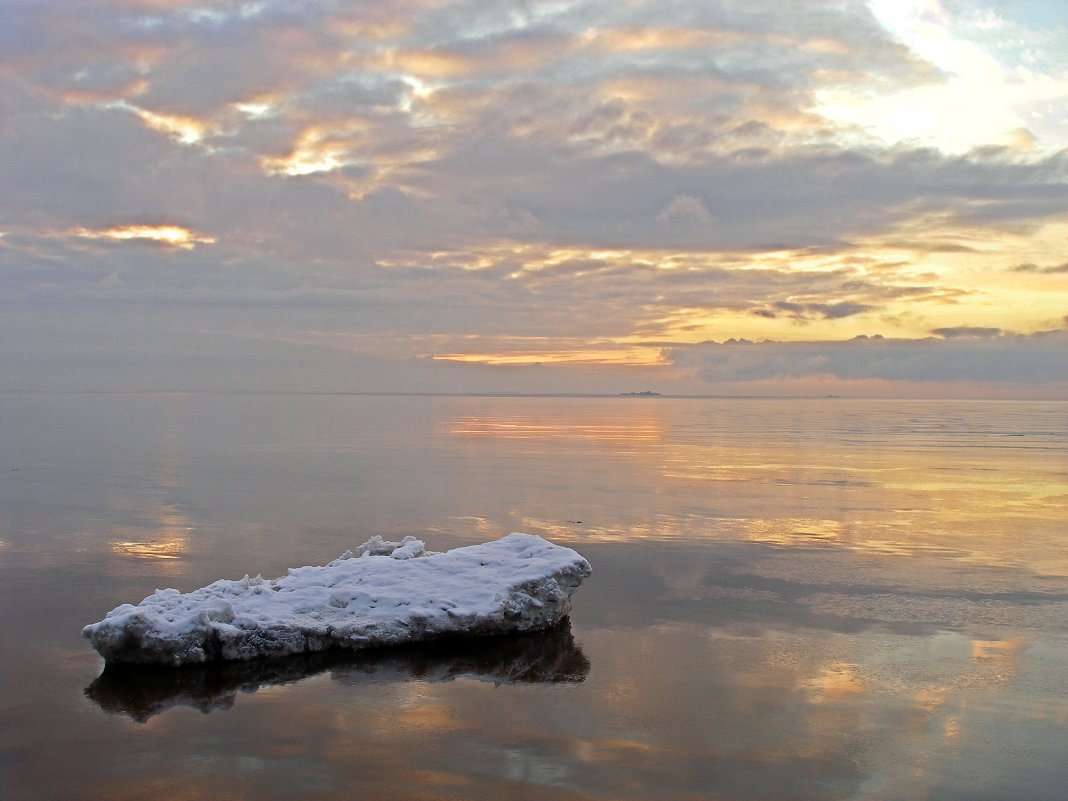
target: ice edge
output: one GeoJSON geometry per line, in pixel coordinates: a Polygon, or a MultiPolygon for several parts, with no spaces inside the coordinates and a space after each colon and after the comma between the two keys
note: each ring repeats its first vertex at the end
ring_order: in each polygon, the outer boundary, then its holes
{"type": "Polygon", "coordinates": [[[291,567],[285,576],[269,581],[261,577],[219,581],[185,594],[175,589],[158,590],[137,605],[122,604],[81,632],[108,663],[141,663],[175,665],[279,656],[337,648],[358,649],[434,639],[450,634],[483,635],[539,630],[551,627],[570,614],[570,596],[592,571],[587,560],[571,549],[530,534],[512,533],[498,540],[439,553],[427,552],[423,542],[411,536],[395,543],[376,537],[324,566],[291,567]]]}

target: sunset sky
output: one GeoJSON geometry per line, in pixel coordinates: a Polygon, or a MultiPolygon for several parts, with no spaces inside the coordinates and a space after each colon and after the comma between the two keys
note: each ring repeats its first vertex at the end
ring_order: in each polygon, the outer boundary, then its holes
{"type": "Polygon", "coordinates": [[[0,0],[0,390],[135,390],[747,393],[1068,398],[1068,4],[1046,0],[815,0],[427,2],[191,2],[172,0],[0,0]]]}

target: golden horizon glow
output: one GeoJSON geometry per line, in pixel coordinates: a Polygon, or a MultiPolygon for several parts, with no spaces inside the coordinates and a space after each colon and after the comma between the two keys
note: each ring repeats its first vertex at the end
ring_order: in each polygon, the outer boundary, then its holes
{"type": "MultiPolygon", "coordinates": [[[[506,279],[526,283],[554,281],[559,269],[578,286],[611,274],[629,275],[631,286],[654,285],[657,275],[688,275],[698,287],[701,276],[728,274],[757,283],[804,275],[812,282],[794,291],[783,290],[763,303],[752,301],[708,307],[687,305],[682,293],[674,306],[661,299],[646,312],[631,308],[629,333],[580,341],[572,337],[512,339],[483,334],[480,348],[435,347],[433,358],[491,365],[525,365],[540,363],[662,364],[661,347],[741,338],[757,341],[847,341],[860,336],[880,335],[890,339],[927,339],[939,328],[987,326],[1009,333],[1029,334],[1062,328],[1065,307],[1064,292],[1048,291],[1065,285],[1064,274],[1040,274],[1025,282],[1011,269],[1014,259],[1048,263],[1057,257],[1057,244],[1068,225],[1054,223],[1026,236],[1010,231],[979,243],[980,232],[948,228],[927,233],[931,253],[919,232],[905,229],[830,251],[780,250],[755,253],[723,252],[689,252],[667,249],[557,247],[515,242],[490,243],[468,251],[445,251],[428,254],[429,265],[475,272],[512,264],[506,279]]],[[[381,267],[412,267],[409,260],[383,260],[381,267]]]]}
{"type": "Polygon", "coordinates": [[[662,348],[618,345],[607,343],[603,349],[591,348],[584,350],[538,350],[522,353],[515,352],[437,353],[427,356],[432,360],[496,366],[530,366],[546,364],[565,365],[614,365],[649,366],[663,363],[662,348]]]}

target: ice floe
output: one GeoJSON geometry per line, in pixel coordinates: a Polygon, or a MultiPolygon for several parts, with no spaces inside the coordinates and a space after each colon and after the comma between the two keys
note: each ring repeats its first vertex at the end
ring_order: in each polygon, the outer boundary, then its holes
{"type": "Polygon", "coordinates": [[[83,633],[108,663],[149,663],[170,665],[281,656],[336,648],[359,649],[434,639],[451,634],[482,635],[541,630],[553,626],[569,614],[571,594],[591,571],[589,563],[575,551],[528,534],[514,533],[492,542],[436,553],[426,551],[423,542],[411,536],[394,543],[377,537],[326,565],[290,569],[286,576],[267,581],[261,577],[219,581],[186,594],[174,589],[158,590],[137,605],[121,604],[101,621],[84,627],[83,633]]]}

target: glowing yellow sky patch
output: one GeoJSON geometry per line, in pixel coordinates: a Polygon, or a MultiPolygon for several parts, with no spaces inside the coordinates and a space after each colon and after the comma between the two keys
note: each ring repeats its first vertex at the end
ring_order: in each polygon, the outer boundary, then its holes
{"type": "Polygon", "coordinates": [[[929,227],[915,222],[883,236],[860,239],[855,243],[858,250],[884,263],[908,264],[895,270],[898,282],[923,284],[936,283],[959,290],[956,296],[949,292],[927,297],[914,297],[900,304],[895,312],[909,311],[922,315],[929,328],[964,325],[993,327],[1023,333],[1060,328],[1068,307],[1068,274],[1041,271],[1068,262],[1062,243],[1068,240],[1068,223],[1056,221],[1037,228],[1000,230],[978,226],[971,228],[931,218],[929,227]],[[1034,265],[1034,272],[1018,271],[1012,268],[1028,264],[1034,265]]]}
{"type": "MultiPolygon", "coordinates": [[[[412,96],[417,99],[424,100],[432,96],[436,90],[435,86],[415,76],[406,76],[403,81],[411,88],[412,96]]],[[[411,110],[409,99],[408,106],[405,110],[411,110]]]]}
{"type": "MultiPolygon", "coordinates": [[[[296,176],[333,171],[352,163],[349,154],[349,144],[331,138],[337,131],[314,127],[306,130],[300,135],[290,153],[282,157],[266,157],[261,160],[261,166],[267,174],[296,176]]],[[[350,133],[359,126],[354,120],[345,130],[350,133]]]]}
{"type": "MultiPolygon", "coordinates": [[[[1008,69],[979,45],[964,38],[949,19],[927,0],[871,0],[871,9],[880,23],[921,59],[937,67],[943,75],[924,85],[873,91],[870,85],[864,88],[834,86],[816,90],[814,111],[830,120],[862,131],[867,135],[887,143],[910,142],[932,145],[951,153],[961,153],[979,146],[995,144],[1017,147],[1023,142],[1019,131],[1028,125],[1028,112],[1068,97],[1068,77],[1043,74],[1027,68],[1008,69]]],[[[1066,146],[1068,141],[1044,143],[1053,150],[1066,146]]]]}
{"type": "Polygon", "coordinates": [[[191,249],[201,244],[214,244],[217,240],[213,237],[197,234],[183,227],[174,225],[148,225],[133,224],[105,229],[94,229],[78,228],[73,232],[77,237],[92,239],[110,239],[119,241],[132,240],[145,240],[183,249],[191,249]]]}
{"type": "Polygon", "coordinates": [[[277,102],[272,98],[257,98],[252,100],[232,104],[232,107],[237,111],[250,119],[263,119],[272,116],[277,113],[277,102]]]}
{"type": "Polygon", "coordinates": [[[196,144],[202,141],[211,128],[208,122],[192,117],[181,115],[152,112],[141,108],[131,107],[148,128],[173,137],[183,144],[190,145],[196,144]]]}
{"type": "Polygon", "coordinates": [[[661,348],[656,345],[649,345],[635,337],[615,337],[591,339],[564,336],[558,337],[486,335],[443,339],[442,346],[435,349],[429,358],[470,364],[527,366],[539,364],[570,365],[613,365],[648,366],[663,364],[661,348]]]}
{"type": "Polygon", "coordinates": [[[344,166],[344,148],[318,150],[300,149],[285,157],[277,158],[269,157],[263,159],[261,163],[265,171],[271,174],[282,174],[292,176],[299,176],[317,173],[331,172],[344,166]]]}
{"type": "MultiPolygon", "coordinates": [[[[930,335],[930,329],[935,326],[930,320],[920,317],[897,319],[902,311],[912,309],[910,302],[889,302],[869,312],[860,313],[844,318],[823,318],[814,313],[807,316],[799,316],[772,308],[767,309],[776,317],[766,317],[756,313],[763,306],[756,303],[752,309],[720,309],[682,308],[674,310],[656,322],[660,329],[656,336],[664,340],[684,344],[694,344],[707,341],[721,342],[730,339],[767,340],[790,342],[847,340],[858,336],[883,335],[889,338],[922,338],[930,335]]],[[[839,299],[827,297],[826,302],[837,303],[839,299]]],[[[787,298],[785,302],[805,303],[787,298]]]]}

